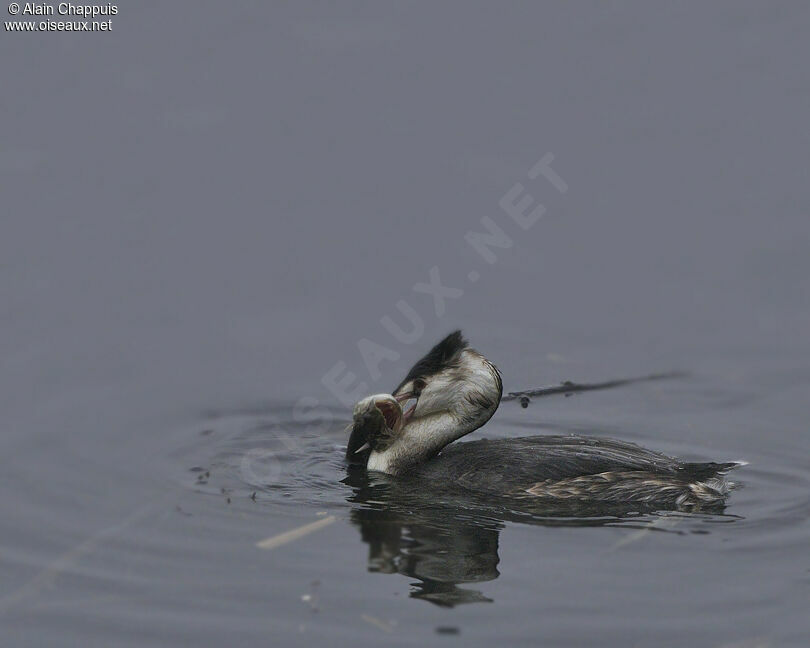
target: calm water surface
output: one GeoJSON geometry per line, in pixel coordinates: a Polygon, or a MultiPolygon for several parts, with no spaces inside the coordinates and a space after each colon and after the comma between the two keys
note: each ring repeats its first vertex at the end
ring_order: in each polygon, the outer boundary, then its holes
{"type": "Polygon", "coordinates": [[[653,10],[647,3],[543,4],[509,8],[461,3],[347,6],[195,3],[161,8],[138,2],[122,6],[110,34],[2,34],[0,58],[21,63],[3,71],[0,239],[0,620],[4,646],[418,645],[687,646],[807,646],[810,638],[810,250],[808,7],[798,3],[679,4],[653,10]],[[417,488],[347,475],[342,458],[350,409],[322,380],[332,372],[369,392],[390,390],[427,347],[458,326],[503,372],[506,390],[680,370],[681,378],[535,401],[526,409],[509,402],[472,438],[571,433],[620,438],[691,460],[748,460],[723,513],[553,517],[460,497],[432,484],[417,488]],[[542,219],[524,231],[498,205],[517,182],[547,209],[542,219]],[[491,264],[470,245],[467,231],[485,232],[489,222],[504,232],[491,264]],[[397,302],[404,299],[424,329],[406,343],[391,336],[381,317],[409,328],[397,302]],[[567,190],[527,173],[548,152],[567,190]],[[434,268],[434,282],[454,289],[437,302],[425,289],[434,268]],[[314,523],[297,536],[261,549],[256,543],[314,523]],[[377,362],[365,363],[357,346],[376,342],[377,362]]]}

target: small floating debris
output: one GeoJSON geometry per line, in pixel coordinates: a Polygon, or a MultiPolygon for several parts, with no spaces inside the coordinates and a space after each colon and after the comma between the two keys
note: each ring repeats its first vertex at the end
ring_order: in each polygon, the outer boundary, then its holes
{"type": "Polygon", "coordinates": [[[337,519],[333,516],[329,516],[319,520],[262,540],[256,543],[256,546],[261,549],[273,549],[306,536],[327,526],[337,519]]]}
{"type": "Polygon", "coordinates": [[[320,585],[320,581],[315,580],[310,583],[310,593],[301,595],[301,601],[309,605],[310,608],[313,613],[318,613],[320,610],[318,604],[318,589],[320,585]]]}
{"type": "Polygon", "coordinates": [[[456,635],[460,634],[460,628],[453,626],[438,626],[434,629],[437,634],[450,635],[456,635]]]}
{"type": "Polygon", "coordinates": [[[361,619],[367,623],[385,632],[390,633],[393,631],[393,624],[382,620],[376,617],[366,614],[362,614],[361,619]]]}
{"type": "Polygon", "coordinates": [[[655,519],[646,526],[631,533],[622,538],[611,547],[609,551],[614,551],[627,545],[640,541],[653,531],[669,531],[681,535],[685,532],[675,530],[675,528],[683,519],[679,516],[664,516],[655,519]]]}

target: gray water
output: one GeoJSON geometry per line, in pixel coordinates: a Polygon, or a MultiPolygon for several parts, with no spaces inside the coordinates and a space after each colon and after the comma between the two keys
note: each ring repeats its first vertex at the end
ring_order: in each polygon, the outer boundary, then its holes
{"type": "Polygon", "coordinates": [[[0,184],[0,624],[4,646],[424,645],[781,646],[808,645],[810,589],[810,182],[809,7],[803,3],[342,3],[170,3],[122,2],[110,33],[2,33],[0,184]],[[500,367],[507,390],[682,370],[681,378],[503,406],[475,438],[570,432],[616,437],[692,460],[747,460],[725,512],[567,518],[532,516],[448,496],[395,492],[382,483],[347,483],[342,458],[351,394],[390,390],[428,346],[456,327],[500,367]],[[529,196],[546,211],[524,228],[500,206],[529,196]],[[451,293],[436,301],[426,288],[433,270],[451,293]],[[300,536],[261,550],[257,542],[303,527],[300,536]],[[500,229],[496,246],[466,235],[500,229]],[[544,158],[554,173],[527,175],[544,158]]]}

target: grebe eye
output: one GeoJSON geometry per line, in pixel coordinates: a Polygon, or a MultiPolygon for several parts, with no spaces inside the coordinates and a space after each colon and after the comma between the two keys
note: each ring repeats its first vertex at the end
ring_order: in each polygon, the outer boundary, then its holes
{"type": "Polygon", "coordinates": [[[413,390],[414,394],[418,396],[421,392],[426,386],[426,382],[422,379],[415,379],[413,382],[413,390]]]}

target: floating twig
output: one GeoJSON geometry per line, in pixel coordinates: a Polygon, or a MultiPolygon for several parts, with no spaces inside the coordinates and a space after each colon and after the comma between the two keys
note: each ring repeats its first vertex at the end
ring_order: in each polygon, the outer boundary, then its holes
{"type": "Polygon", "coordinates": [[[361,614],[361,619],[367,623],[376,627],[385,632],[390,633],[393,631],[393,626],[389,623],[371,615],[365,614],[361,614]]]}
{"type": "Polygon", "coordinates": [[[316,521],[265,539],[256,543],[256,546],[261,549],[273,549],[306,536],[327,526],[336,520],[335,516],[330,516],[316,521]]]}
{"type": "Polygon", "coordinates": [[[561,394],[568,396],[578,392],[590,391],[606,389],[632,384],[659,380],[679,378],[686,376],[685,372],[670,372],[647,375],[640,377],[617,379],[596,383],[576,383],[569,381],[564,381],[558,385],[508,393],[502,397],[501,402],[518,400],[523,408],[527,408],[532,397],[540,397],[561,394]]]}

